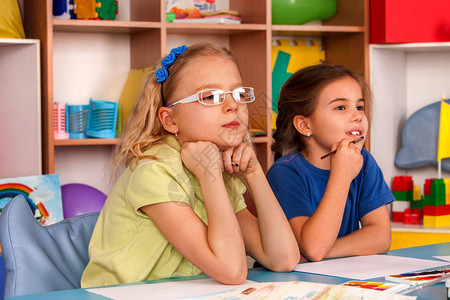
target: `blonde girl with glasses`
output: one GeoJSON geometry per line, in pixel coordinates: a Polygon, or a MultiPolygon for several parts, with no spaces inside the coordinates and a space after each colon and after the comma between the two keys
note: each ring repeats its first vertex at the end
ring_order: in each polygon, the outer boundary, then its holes
{"type": "Polygon", "coordinates": [[[127,121],[121,138],[115,149],[113,161],[116,170],[124,163],[126,168],[113,187],[96,224],[89,247],[90,260],[82,276],[81,287],[90,287],[195,275],[203,273],[225,284],[241,284],[247,277],[246,253],[272,271],[291,271],[299,261],[299,253],[293,233],[267,181],[250,142],[248,131],[248,103],[254,102],[254,90],[243,83],[236,60],[228,50],[208,43],[200,43],[192,46],[175,48],[148,73],[141,93],[127,121]],[[257,218],[247,210],[243,196],[248,188],[257,209],[257,218]]]}
{"type": "Polygon", "coordinates": [[[272,149],[277,160],[268,172],[267,176],[271,186],[287,217],[294,233],[303,259],[318,261],[327,258],[384,253],[389,250],[391,239],[390,222],[387,205],[395,199],[385,181],[381,170],[372,156],[363,147],[365,139],[368,135],[369,123],[365,112],[370,104],[371,97],[369,89],[363,78],[351,71],[339,65],[319,64],[299,70],[286,81],[281,90],[278,105],[278,114],[272,149]]]}

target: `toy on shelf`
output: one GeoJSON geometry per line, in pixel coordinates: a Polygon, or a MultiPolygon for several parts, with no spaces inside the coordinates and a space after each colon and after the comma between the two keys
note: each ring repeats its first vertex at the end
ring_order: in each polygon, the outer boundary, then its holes
{"type": "Polygon", "coordinates": [[[89,105],[88,122],[86,131],[86,135],[90,137],[110,139],[112,138],[116,138],[116,133],[118,113],[118,103],[116,102],[97,100],[90,98],[89,105]]]}
{"type": "Polygon", "coordinates": [[[60,103],[54,103],[53,106],[53,127],[54,139],[58,140],[65,139],[69,139],[69,133],[66,132],[66,109],[64,105],[60,103]]]}
{"type": "Polygon", "coordinates": [[[83,19],[106,20],[115,20],[116,16],[118,13],[118,0],[53,0],[53,14],[54,18],[59,19],[83,19]]]}
{"type": "Polygon", "coordinates": [[[98,19],[99,17],[98,8],[100,8],[101,4],[102,3],[99,3],[95,0],[73,0],[74,2],[75,7],[73,11],[73,12],[76,16],[77,19],[98,19]]]}
{"type": "Polygon", "coordinates": [[[314,20],[319,20],[328,19],[334,16],[337,10],[337,5],[335,0],[272,0],[272,24],[297,25],[301,25],[314,20]]]}
{"type": "Polygon", "coordinates": [[[166,0],[166,12],[167,12],[171,11],[173,7],[181,9],[194,8],[198,10],[203,13],[216,11],[216,0],[195,0],[191,1],[181,0],[166,0]]]}
{"type": "MultiPolygon", "coordinates": [[[[411,210],[411,202],[413,201],[414,189],[413,181],[411,176],[396,176],[393,181],[392,186],[392,192],[396,200],[392,204],[392,218],[393,222],[402,222],[406,223],[410,221],[415,221],[415,218],[411,218],[412,211],[411,210]],[[407,211],[408,216],[405,219],[405,211],[407,211]]],[[[420,219],[419,222],[420,225],[420,219]]]]}
{"type": "Polygon", "coordinates": [[[392,204],[392,222],[401,222],[405,224],[411,224],[420,225],[422,222],[424,227],[445,227],[450,226],[450,178],[442,179],[436,179],[430,178],[425,180],[424,187],[424,194],[422,198],[419,186],[414,186],[413,181],[411,176],[396,176],[393,181],[392,186],[392,192],[396,200],[392,204]]]}
{"type": "Polygon", "coordinates": [[[73,4],[73,0],[53,0],[53,17],[56,19],[74,19],[77,17],[74,15],[74,11],[75,5],[73,4]]]}
{"type": "Polygon", "coordinates": [[[424,186],[424,198],[423,225],[426,227],[443,227],[450,226],[450,204],[448,192],[446,192],[450,190],[450,179],[426,179],[424,186]]]}
{"type": "Polygon", "coordinates": [[[83,139],[87,138],[85,133],[87,126],[88,115],[89,109],[89,105],[70,105],[66,103],[66,127],[71,139],[83,139]]]}
{"type": "Polygon", "coordinates": [[[115,20],[116,16],[118,13],[118,1],[114,0],[97,0],[97,2],[101,4],[100,5],[97,9],[98,14],[100,19],[105,20],[115,20]]]}

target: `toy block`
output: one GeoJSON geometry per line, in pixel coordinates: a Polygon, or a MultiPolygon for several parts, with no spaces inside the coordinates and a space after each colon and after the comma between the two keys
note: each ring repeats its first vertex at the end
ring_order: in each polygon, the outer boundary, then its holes
{"type": "Polygon", "coordinates": [[[422,210],[424,205],[424,201],[423,198],[420,198],[420,200],[415,200],[410,202],[410,207],[413,209],[418,209],[422,210]]]}
{"type": "Polygon", "coordinates": [[[419,214],[420,215],[420,219],[423,219],[423,214],[424,216],[423,211],[423,209],[416,208],[412,208],[412,212],[415,214],[419,214]]]}
{"type": "Polygon", "coordinates": [[[413,181],[411,176],[395,176],[393,182],[392,187],[392,191],[413,191],[413,181]]]}
{"type": "Polygon", "coordinates": [[[431,183],[433,179],[434,181],[434,178],[429,178],[425,180],[424,187],[424,193],[422,194],[426,195],[430,195],[431,193],[431,183]]]}
{"type": "Polygon", "coordinates": [[[424,200],[423,204],[425,205],[434,206],[445,205],[446,203],[445,199],[445,195],[437,195],[439,196],[433,195],[435,196],[429,195],[424,195],[424,200]]]}
{"type": "Polygon", "coordinates": [[[426,227],[446,227],[450,226],[450,215],[438,216],[430,216],[424,215],[423,220],[423,226],[426,227]]]}
{"type": "Polygon", "coordinates": [[[450,178],[445,178],[444,180],[446,195],[446,203],[447,205],[450,204],[450,178]]]}
{"type": "Polygon", "coordinates": [[[408,201],[393,201],[392,204],[392,211],[395,212],[404,212],[405,209],[410,209],[410,202],[408,201]]]}
{"type": "Polygon", "coordinates": [[[118,12],[118,1],[114,0],[97,0],[97,1],[100,5],[97,9],[98,14],[100,19],[105,20],[115,20],[116,16],[118,12]]]}
{"type": "Polygon", "coordinates": [[[397,201],[413,201],[413,192],[412,190],[410,191],[392,191],[392,192],[394,196],[397,201]]]}
{"type": "Polygon", "coordinates": [[[435,216],[450,215],[450,205],[431,206],[425,205],[424,206],[424,215],[435,216]]]}
{"type": "Polygon", "coordinates": [[[413,201],[420,201],[422,200],[421,189],[420,191],[420,186],[416,185],[413,188],[413,201]]]}
{"type": "Polygon", "coordinates": [[[404,212],[397,212],[393,211],[392,214],[392,221],[395,222],[403,222],[403,218],[404,212]]]}
{"type": "Polygon", "coordinates": [[[77,18],[78,19],[93,19],[98,18],[98,14],[97,9],[101,4],[96,2],[96,0],[74,0],[74,5],[75,3],[76,7],[73,11],[77,18]]]}
{"type": "Polygon", "coordinates": [[[420,225],[421,218],[419,213],[410,209],[405,209],[403,216],[403,223],[405,224],[409,224],[420,225]]]}

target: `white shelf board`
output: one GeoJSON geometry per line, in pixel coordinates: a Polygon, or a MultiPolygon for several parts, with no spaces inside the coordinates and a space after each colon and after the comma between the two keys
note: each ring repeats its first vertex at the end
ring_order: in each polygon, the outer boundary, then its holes
{"type": "Polygon", "coordinates": [[[450,234],[450,227],[425,227],[422,225],[415,225],[405,224],[398,222],[391,222],[391,231],[394,232],[404,232],[423,233],[444,234],[450,234]]]}

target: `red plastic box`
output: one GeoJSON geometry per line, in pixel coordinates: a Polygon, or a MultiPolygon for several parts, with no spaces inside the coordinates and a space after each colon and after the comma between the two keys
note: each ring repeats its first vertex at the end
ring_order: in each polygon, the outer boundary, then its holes
{"type": "Polygon", "coordinates": [[[438,42],[450,41],[450,0],[429,0],[425,1],[413,0],[370,0],[370,43],[376,44],[383,43],[403,43],[438,42]]]}

